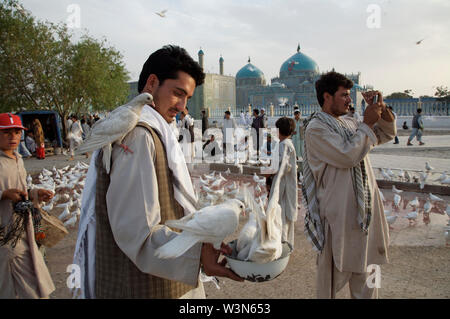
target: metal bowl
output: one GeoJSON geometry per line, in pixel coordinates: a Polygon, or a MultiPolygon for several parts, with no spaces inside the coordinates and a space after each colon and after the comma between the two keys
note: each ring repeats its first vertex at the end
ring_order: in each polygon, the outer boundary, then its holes
{"type": "Polygon", "coordinates": [[[233,250],[231,255],[226,255],[227,263],[234,272],[242,278],[252,282],[263,282],[272,280],[279,276],[285,269],[289,261],[289,257],[293,250],[292,246],[287,242],[283,242],[283,248],[281,256],[276,260],[264,264],[251,261],[244,261],[236,259],[237,252],[236,251],[236,239],[228,244],[233,250]]]}

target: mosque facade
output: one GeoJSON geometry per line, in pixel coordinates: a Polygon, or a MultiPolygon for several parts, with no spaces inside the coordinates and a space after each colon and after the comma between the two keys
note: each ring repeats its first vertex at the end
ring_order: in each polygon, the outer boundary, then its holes
{"type": "MultiPolygon", "coordinates": [[[[249,57],[248,63],[237,72],[236,77],[236,104],[237,110],[247,110],[250,105],[253,108],[260,108],[273,109],[288,108],[292,110],[294,106],[298,106],[303,113],[310,113],[320,108],[317,99],[315,89],[315,83],[321,76],[318,65],[312,58],[302,52],[299,44],[296,53],[283,62],[280,68],[279,76],[271,79],[271,83],[267,84],[263,73],[259,68],[252,64],[249,57]]],[[[357,110],[361,111],[362,96],[360,92],[370,88],[369,86],[363,87],[360,86],[360,73],[353,74],[343,74],[353,81],[354,85],[351,91],[351,96],[354,105],[357,110]]]]}

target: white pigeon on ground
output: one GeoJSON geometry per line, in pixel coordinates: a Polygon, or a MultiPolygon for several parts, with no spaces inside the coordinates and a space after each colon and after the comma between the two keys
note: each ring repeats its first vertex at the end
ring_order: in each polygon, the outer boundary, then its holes
{"type": "Polygon", "coordinates": [[[165,224],[169,227],[180,229],[181,233],[156,250],[156,255],[161,258],[175,258],[180,256],[197,243],[212,243],[215,249],[220,249],[221,244],[226,237],[234,233],[239,225],[239,216],[245,209],[244,203],[236,199],[230,199],[219,205],[205,207],[178,220],[168,220],[165,224]]]}
{"type": "Polygon", "coordinates": [[[415,223],[418,216],[418,215],[417,211],[414,211],[409,213],[404,217],[406,218],[410,221],[410,225],[412,221],[413,222],[415,223]]]}
{"type": "Polygon", "coordinates": [[[405,173],[403,169],[400,169],[400,171],[398,175],[399,179],[403,181],[405,178],[405,173]]]}
{"type": "Polygon", "coordinates": [[[231,171],[229,167],[225,172],[227,175],[231,174],[231,171]]]}
{"type": "Polygon", "coordinates": [[[130,151],[127,147],[122,144],[122,141],[127,134],[135,127],[139,120],[144,105],[153,103],[153,98],[151,94],[147,93],[142,93],[126,104],[118,107],[111,112],[104,118],[98,121],[93,125],[89,134],[83,143],[76,150],[76,154],[81,154],[102,148],[103,152],[103,163],[107,173],[109,173],[110,169],[111,155],[112,149],[112,144],[116,142],[122,146],[126,150],[130,151]]]}
{"type": "Polygon", "coordinates": [[[389,181],[391,180],[391,176],[388,175],[383,168],[379,168],[381,174],[385,180],[389,180],[389,181]]]}
{"type": "Polygon", "coordinates": [[[430,166],[428,162],[426,162],[425,165],[426,170],[429,171],[433,170],[434,168],[430,166]]]}
{"type": "Polygon", "coordinates": [[[432,194],[433,193],[429,193],[429,197],[431,201],[443,201],[443,199],[437,196],[432,194]]]}
{"type": "Polygon", "coordinates": [[[446,179],[447,179],[447,171],[444,171],[438,178],[433,181],[437,182],[441,182],[446,179]]]}
{"type": "Polygon", "coordinates": [[[65,222],[64,221],[64,226],[69,228],[75,226],[75,225],[77,221],[77,215],[74,214],[72,217],[65,222]]]}
{"type": "Polygon", "coordinates": [[[409,171],[405,171],[404,176],[406,181],[409,182],[411,181],[411,177],[409,173],[407,172],[409,171]]]}
{"type": "Polygon", "coordinates": [[[227,179],[224,178],[221,174],[220,172],[218,178],[224,182],[228,181],[227,180],[227,179]]]}
{"type": "Polygon", "coordinates": [[[417,208],[420,204],[418,200],[418,199],[417,195],[414,199],[414,200],[411,201],[407,204],[410,206],[414,208],[417,208]]]}
{"type": "Polygon", "coordinates": [[[217,277],[213,276],[209,276],[204,273],[202,269],[200,269],[199,276],[200,281],[203,282],[213,282],[218,290],[219,289],[220,289],[219,283],[219,279],[217,277]]]}
{"type": "Polygon", "coordinates": [[[423,189],[427,178],[428,178],[429,173],[422,172],[419,177],[420,177],[420,189],[423,189]]]}
{"type": "Polygon", "coordinates": [[[391,178],[391,179],[395,177],[396,176],[390,168],[388,168],[387,170],[386,168],[386,172],[391,178]]]}
{"type": "Polygon", "coordinates": [[[403,191],[404,190],[400,190],[395,187],[395,185],[392,185],[392,191],[397,194],[401,194],[403,191]]]}
{"type": "Polygon", "coordinates": [[[29,175],[28,175],[26,180],[28,188],[29,189],[31,189],[32,185],[32,177],[29,175]]]}
{"type": "Polygon", "coordinates": [[[432,204],[428,199],[427,201],[424,205],[424,213],[430,213],[432,208],[432,204]]]}
{"type": "Polygon", "coordinates": [[[396,208],[400,208],[399,207],[401,200],[401,196],[397,194],[395,194],[394,197],[394,204],[396,208]]]}
{"type": "Polygon", "coordinates": [[[447,178],[443,180],[440,182],[443,184],[450,184],[450,178],[447,178]]]}
{"type": "Polygon", "coordinates": [[[70,215],[70,211],[68,206],[66,206],[63,211],[58,217],[59,220],[63,221],[69,217],[70,215]]]}
{"type": "Polygon", "coordinates": [[[398,217],[397,215],[388,215],[390,216],[386,216],[386,221],[388,222],[389,226],[390,228],[391,226],[389,225],[391,225],[395,222],[398,217]]]}
{"type": "Polygon", "coordinates": [[[54,203],[51,201],[46,205],[41,208],[46,211],[47,213],[51,213],[50,212],[53,208],[54,203]]]}
{"type": "Polygon", "coordinates": [[[223,181],[220,179],[215,180],[210,186],[213,188],[216,188],[220,186],[223,181]]]}
{"type": "Polygon", "coordinates": [[[384,215],[386,216],[390,216],[391,215],[391,211],[389,210],[384,210],[384,215]]]}
{"type": "Polygon", "coordinates": [[[209,184],[208,180],[203,180],[201,176],[200,175],[199,180],[202,185],[204,185],[208,186],[209,184]]]}

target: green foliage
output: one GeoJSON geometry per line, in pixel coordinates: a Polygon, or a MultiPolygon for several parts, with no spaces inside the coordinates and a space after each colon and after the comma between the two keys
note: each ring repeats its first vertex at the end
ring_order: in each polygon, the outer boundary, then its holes
{"type": "Polygon", "coordinates": [[[446,86],[438,86],[434,95],[439,99],[437,100],[443,101],[450,102],[450,92],[446,86]]]}
{"type": "Polygon", "coordinates": [[[407,89],[405,92],[395,92],[385,97],[385,99],[404,99],[413,98],[413,96],[406,93],[407,89]]]}
{"type": "Polygon", "coordinates": [[[17,0],[8,0],[0,2],[0,112],[11,111],[47,109],[56,110],[63,119],[72,113],[80,114],[92,111],[109,110],[124,103],[128,95],[128,74],[122,61],[122,55],[112,47],[107,46],[106,40],[98,41],[85,34],[78,43],[71,43],[71,35],[65,25],[38,21],[27,11],[23,10],[17,0]]]}

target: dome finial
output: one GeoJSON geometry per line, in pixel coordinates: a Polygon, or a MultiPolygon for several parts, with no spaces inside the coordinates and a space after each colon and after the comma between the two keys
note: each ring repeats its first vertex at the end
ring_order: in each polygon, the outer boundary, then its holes
{"type": "Polygon", "coordinates": [[[248,62],[249,64],[251,61],[250,56],[249,55],[248,62]]]}
{"type": "Polygon", "coordinates": [[[300,52],[300,44],[298,42],[297,52],[300,52]]]}

